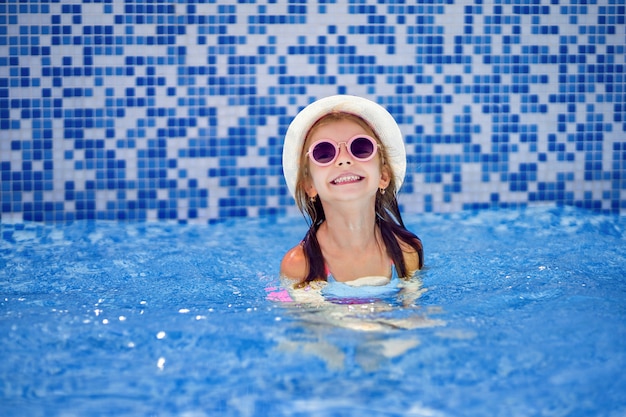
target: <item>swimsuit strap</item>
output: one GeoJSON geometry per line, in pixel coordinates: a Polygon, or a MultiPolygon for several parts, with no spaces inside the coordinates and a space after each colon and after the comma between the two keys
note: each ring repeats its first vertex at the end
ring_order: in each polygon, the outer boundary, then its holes
{"type": "Polygon", "coordinates": [[[330,270],[326,264],[324,266],[326,278],[327,282],[337,282],[336,280],[330,271],[330,270]]]}

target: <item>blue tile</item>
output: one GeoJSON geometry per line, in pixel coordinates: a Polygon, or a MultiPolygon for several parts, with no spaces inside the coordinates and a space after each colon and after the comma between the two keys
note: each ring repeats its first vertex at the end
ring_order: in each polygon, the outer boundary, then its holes
{"type": "Polygon", "coordinates": [[[623,145],[616,141],[626,130],[624,95],[624,4],[547,5],[534,2],[463,5],[447,1],[410,4],[365,0],[347,5],[322,0],[316,9],[299,0],[277,8],[278,1],[256,6],[258,13],[249,16],[241,5],[187,2],[180,11],[174,4],[150,3],[125,4],[122,16],[108,2],[94,3],[102,7],[101,22],[88,24],[81,4],[62,4],[52,12],[49,4],[0,4],[0,43],[8,53],[0,61],[8,76],[0,79],[0,129],[11,137],[10,151],[28,164],[20,167],[2,161],[2,214],[15,213],[30,221],[65,221],[78,219],[143,220],[154,215],[161,219],[199,219],[199,208],[219,207],[217,216],[247,216],[255,206],[260,214],[284,213],[293,207],[281,178],[282,135],[298,108],[323,94],[365,94],[386,106],[400,124],[408,144],[409,178],[402,192],[419,194],[423,183],[437,184],[419,210],[429,211],[521,206],[520,195],[529,202],[549,201],[611,212],[624,212],[626,205],[621,196],[626,186],[623,145]],[[515,202],[494,192],[486,201],[460,203],[467,181],[477,181],[488,187],[507,183],[515,202]],[[69,190],[53,173],[64,160],[72,161],[78,179],[69,190]],[[106,201],[99,213],[94,203],[102,190],[138,190],[137,201],[128,202],[124,193],[106,201]],[[565,191],[579,179],[604,182],[602,194],[565,191]],[[463,35],[449,35],[439,19],[441,15],[457,16],[463,35]],[[210,178],[220,178],[217,187],[238,198],[220,202],[218,190],[205,190],[203,184],[210,178]],[[44,201],[42,190],[65,192],[64,201],[44,201]],[[170,192],[166,201],[157,201],[156,193],[143,193],[146,186],[170,192]],[[31,25],[28,18],[37,13],[50,25],[31,25]],[[188,201],[189,210],[176,211],[177,199],[188,201]],[[275,34],[284,31],[295,34],[286,42],[275,34]],[[277,207],[268,207],[270,195],[280,197],[277,207]],[[65,212],[65,200],[82,202],[65,212]],[[586,161],[582,171],[574,176],[577,161],[586,161]],[[480,179],[471,179],[465,172],[480,171],[480,179]],[[592,23],[578,25],[596,11],[592,23]],[[7,25],[15,25],[18,31],[9,35],[7,25]],[[553,167],[556,160],[568,173],[553,167]],[[319,19],[329,24],[319,29],[319,19]],[[43,170],[34,166],[44,160],[43,170]]]}

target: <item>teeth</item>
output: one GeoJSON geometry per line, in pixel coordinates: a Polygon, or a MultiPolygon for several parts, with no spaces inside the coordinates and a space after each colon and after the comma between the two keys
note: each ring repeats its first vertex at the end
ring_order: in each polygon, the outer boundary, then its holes
{"type": "Polygon", "coordinates": [[[357,181],[361,179],[361,176],[351,175],[349,176],[344,176],[336,179],[332,183],[339,184],[347,182],[357,181]]]}

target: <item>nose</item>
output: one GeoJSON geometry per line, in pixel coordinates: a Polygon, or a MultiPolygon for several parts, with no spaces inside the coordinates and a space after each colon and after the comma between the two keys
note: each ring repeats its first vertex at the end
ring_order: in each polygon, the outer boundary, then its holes
{"type": "Polygon", "coordinates": [[[339,151],[337,158],[335,162],[337,166],[350,165],[352,162],[352,157],[350,153],[347,148],[347,143],[345,142],[341,142],[339,143],[338,144],[339,151]]]}

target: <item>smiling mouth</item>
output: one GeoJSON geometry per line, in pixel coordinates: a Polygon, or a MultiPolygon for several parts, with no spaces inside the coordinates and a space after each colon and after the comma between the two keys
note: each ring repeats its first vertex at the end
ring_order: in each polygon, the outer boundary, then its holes
{"type": "Polygon", "coordinates": [[[363,177],[356,175],[345,175],[347,176],[342,176],[335,179],[335,180],[331,181],[332,184],[338,185],[342,184],[349,183],[357,182],[363,179],[363,177]]]}

